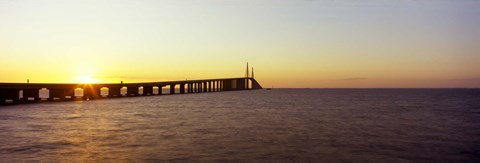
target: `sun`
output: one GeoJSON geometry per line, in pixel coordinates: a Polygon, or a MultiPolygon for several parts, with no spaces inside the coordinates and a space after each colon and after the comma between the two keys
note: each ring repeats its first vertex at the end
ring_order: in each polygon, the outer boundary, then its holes
{"type": "Polygon", "coordinates": [[[98,80],[88,75],[80,75],[82,76],[78,76],[76,80],[76,82],[81,83],[87,84],[90,83],[97,83],[98,81],[98,80]]]}

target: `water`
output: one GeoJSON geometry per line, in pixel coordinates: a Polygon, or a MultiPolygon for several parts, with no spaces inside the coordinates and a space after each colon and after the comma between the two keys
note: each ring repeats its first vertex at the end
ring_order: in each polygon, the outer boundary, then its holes
{"type": "Polygon", "coordinates": [[[49,162],[154,162],[162,161],[183,162],[336,162],[480,162],[480,89],[274,89],[270,90],[243,91],[115,99],[88,101],[48,103],[0,107],[0,162],[38,161],[49,162]]]}

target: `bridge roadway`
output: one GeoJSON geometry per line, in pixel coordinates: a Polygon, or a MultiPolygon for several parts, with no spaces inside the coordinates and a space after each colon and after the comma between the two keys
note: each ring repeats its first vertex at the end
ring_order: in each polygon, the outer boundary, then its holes
{"type": "Polygon", "coordinates": [[[0,83],[0,105],[18,104],[25,103],[33,103],[41,101],[59,101],[82,100],[87,100],[105,98],[130,97],[139,96],[162,95],[162,88],[169,86],[169,94],[201,93],[206,92],[232,91],[241,90],[262,89],[261,85],[253,78],[241,77],[243,78],[228,78],[212,79],[192,80],[172,81],[156,82],[134,83],[106,83],[84,84],[67,84],[45,83],[0,83]],[[122,94],[122,89],[127,91],[122,94]],[[49,95],[45,97],[45,91],[49,95]],[[43,97],[41,97],[41,93],[43,90],[43,97]],[[177,88],[179,91],[175,92],[177,88]]]}

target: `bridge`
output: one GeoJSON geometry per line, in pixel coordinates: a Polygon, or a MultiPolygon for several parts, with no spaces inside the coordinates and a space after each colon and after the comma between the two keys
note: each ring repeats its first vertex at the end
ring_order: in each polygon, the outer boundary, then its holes
{"type": "Polygon", "coordinates": [[[128,97],[149,96],[168,94],[177,94],[200,93],[211,92],[230,91],[245,90],[262,89],[261,85],[252,77],[249,76],[247,71],[247,77],[235,78],[204,79],[200,80],[190,80],[172,81],[156,82],[134,83],[107,83],[85,84],[32,83],[0,83],[0,105],[18,104],[27,103],[33,103],[47,101],[62,101],[85,100],[128,97]],[[167,92],[162,91],[166,86],[167,92]]]}

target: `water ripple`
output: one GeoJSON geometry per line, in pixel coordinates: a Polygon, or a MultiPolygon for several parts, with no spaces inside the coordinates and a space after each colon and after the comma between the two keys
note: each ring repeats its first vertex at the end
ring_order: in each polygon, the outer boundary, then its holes
{"type": "Polygon", "coordinates": [[[480,97],[479,89],[285,89],[276,89],[269,91],[262,90],[252,91],[242,91],[174,96],[157,96],[137,98],[126,98],[58,103],[45,103],[36,105],[8,106],[0,108],[0,158],[4,158],[2,162],[187,162],[386,162],[480,162],[480,97]]]}

